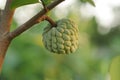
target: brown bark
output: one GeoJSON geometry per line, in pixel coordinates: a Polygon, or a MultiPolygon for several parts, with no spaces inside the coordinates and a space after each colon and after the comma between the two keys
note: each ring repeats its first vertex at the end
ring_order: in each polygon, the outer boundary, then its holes
{"type": "Polygon", "coordinates": [[[12,2],[12,0],[7,0],[6,4],[5,9],[0,11],[0,72],[1,74],[2,66],[5,56],[6,52],[11,41],[12,40],[8,39],[6,35],[9,33],[12,20],[14,12],[14,10],[12,10],[11,11],[10,6],[12,2]]]}
{"type": "Polygon", "coordinates": [[[5,57],[5,54],[10,43],[11,42],[6,39],[2,40],[0,38],[0,73],[2,69],[2,65],[5,57]]]}

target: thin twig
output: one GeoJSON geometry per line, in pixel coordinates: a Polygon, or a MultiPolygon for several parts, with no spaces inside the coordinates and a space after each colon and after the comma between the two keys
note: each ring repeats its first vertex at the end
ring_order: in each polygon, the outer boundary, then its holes
{"type": "Polygon", "coordinates": [[[48,11],[48,10],[43,0],[41,0],[43,7],[46,11],[47,13],[48,11]]]}
{"type": "MultiPolygon", "coordinates": [[[[10,39],[13,39],[22,33],[30,28],[37,23],[37,21],[41,18],[43,18],[43,16],[47,13],[45,9],[42,10],[37,14],[29,20],[22,25],[20,26],[12,32],[11,32],[6,36],[10,39]]],[[[49,5],[48,4],[47,9],[51,10],[52,9],[65,0],[57,0],[55,1],[49,5]]],[[[42,20],[43,19],[41,19],[41,20],[42,20]]]]}
{"type": "Polygon", "coordinates": [[[53,26],[51,27],[56,27],[57,26],[56,22],[51,19],[50,17],[46,16],[45,20],[46,20],[53,26]]]}

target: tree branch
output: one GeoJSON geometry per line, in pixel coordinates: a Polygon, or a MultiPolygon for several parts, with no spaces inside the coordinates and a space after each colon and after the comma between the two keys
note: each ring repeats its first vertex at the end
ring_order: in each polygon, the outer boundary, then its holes
{"type": "Polygon", "coordinates": [[[1,8],[0,11],[0,22],[1,22],[2,10],[1,8]]]}
{"type": "MultiPolygon", "coordinates": [[[[37,14],[29,20],[22,25],[20,26],[12,32],[9,33],[8,36],[9,39],[13,39],[18,36],[22,33],[30,28],[34,25],[38,23],[38,21],[40,21],[44,19],[44,15],[47,13],[45,9],[42,10],[37,14]]],[[[55,1],[49,5],[48,4],[47,9],[51,10],[52,9],[65,0],[57,0],[55,1]]]]}
{"type": "Polygon", "coordinates": [[[6,37],[6,33],[8,33],[10,28],[12,19],[14,12],[14,10],[12,10],[11,11],[10,6],[12,2],[12,0],[7,0],[6,4],[5,9],[0,11],[0,72],[1,74],[2,66],[6,52],[8,47],[10,43],[10,39],[9,41],[6,37]]]}
{"type": "Polygon", "coordinates": [[[11,11],[10,6],[12,2],[12,0],[7,0],[6,5],[4,10],[1,10],[1,15],[0,19],[1,17],[0,26],[0,33],[4,33],[9,31],[12,20],[14,12],[14,10],[12,10],[11,11]]]}
{"type": "Polygon", "coordinates": [[[1,18],[2,14],[2,9],[0,9],[0,23],[2,20],[1,18]]]}

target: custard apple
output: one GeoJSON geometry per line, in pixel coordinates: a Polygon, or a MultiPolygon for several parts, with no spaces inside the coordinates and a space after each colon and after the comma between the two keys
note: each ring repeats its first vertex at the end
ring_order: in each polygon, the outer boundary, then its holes
{"type": "Polygon", "coordinates": [[[43,43],[48,50],[54,53],[62,54],[66,54],[73,53],[78,47],[79,42],[78,39],[78,31],[79,33],[78,28],[74,23],[74,22],[68,19],[62,19],[56,22],[57,26],[53,26],[50,24],[46,25],[48,26],[44,28],[43,37],[42,42],[43,40],[43,43]]]}

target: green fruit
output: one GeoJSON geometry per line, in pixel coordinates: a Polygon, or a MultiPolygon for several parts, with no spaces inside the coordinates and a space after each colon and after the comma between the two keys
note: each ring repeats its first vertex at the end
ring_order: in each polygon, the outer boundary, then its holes
{"type": "Polygon", "coordinates": [[[74,22],[68,19],[62,19],[56,22],[57,25],[58,26],[54,27],[50,24],[47,25],[47,27],[45,27],[43,34],[43,41],[42,39],[44,46],[45,44],[46,49],[54,53],[63,54],[67,54],[75,52],[78,47],[78,42],[79,44],[78,37],[78,30],[79,32],[78,28],[74,23],[74,22]]]}

